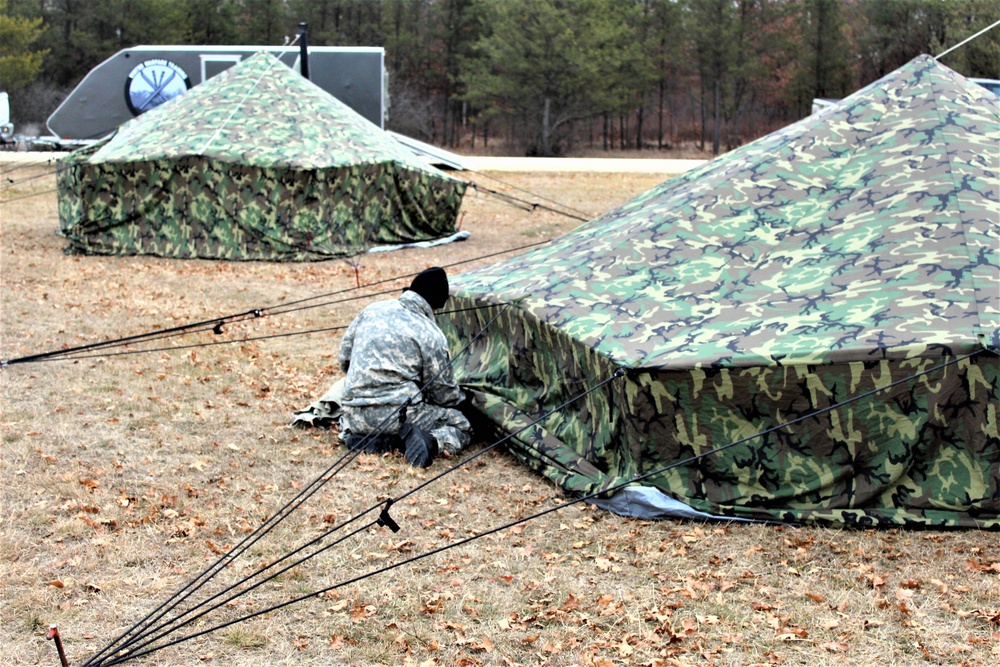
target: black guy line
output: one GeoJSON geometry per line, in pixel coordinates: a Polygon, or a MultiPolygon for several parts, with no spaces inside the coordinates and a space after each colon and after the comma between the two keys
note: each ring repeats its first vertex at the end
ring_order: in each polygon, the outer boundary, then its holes
{"type": "MultiPolygon", "coordinates": [[[[395,413],[389,416],[370,434],[364,438],[358,443],[356,452],[339,468],[331,474],[337,463],[330,467],[297,496],[287,503],[283,508],[239,544],[231,550],[160,606],[93,657],[91,661],[106,653],[126,637],[134,633],[142,625],[146,626],[141,633],[133,637],[113,651],[118,652],[138,641],[142,641],[145,632],[150,632],[148,626],[157,621],[199,589],[221,570],[220,564],[227,559],[231,562],[237,558],[256,542],[268,533],[329,481],[356,457],[369,440],[383,431],[391,421],[409,405],[409,400],[395,413]],[[261,533],[246,547],[242,546],[245,541],[261,533]],[[181,596],[174,605],[169,604],[181,596]]],[[[310,543],[272,563],[262,570],[254,573],[210,599],[202,602],[172,620],[153,628],[152,633],[166,625],[175,623],[195,609],[205,605],[213,599],[238,586],[311,545],[310,543]]],[[[464,355],[511,304],[506,304],[460,352],[450,362],[449,366],[442,369],[417,392],[422,393],[423,389],[432,384],[443,374],[445,370],[453,365],[456,359],[464,355]]],[[[322,539],[334,531],[342,528],[377,508],[382,504],[371,507],[343,524],[332,529],[312,543],[322,539]]],[[[328,546],[310,555],[307,559],[312,557],[329,547],[328,546]]],[[[143,644],[145,646],[159,638],[158,637],[143,644]]],[[[344,461],[344,456],[339,460],[344,461]]]]}
{"type": "MultiPolygon", "coordinates": [[[[672,469],[690,463],[803,421],[845,406],[912,380],[981,354],[985,350],[978,350],[970,354],[954,359],[872,390],[868,391],[835,404],[719,447],[640,475],[615,485],[587,495],[573,499],[530,516],[481,532],[458,541],[403,560],[299,597],[278,604],[178,639],[149,651],[127,655],[103,664],[112,665],[143,656],[156,650],[177,644],[274,611],[345,586],[370,578],[471,542],[577,504],[608,494],[672,469]]],[[[616,371],[615,377],[621,377],[616,371]]]]}
{"type": "MultiPolygon", "coordinates": [[[[589,214],[583,211],[579,210],[547,197],[542,196],[486,173],[479,171],[471,171],[471,173],[493,180],[503,185],[548,202],[582,216],[588,216],[589,214]]],[[[586,219],[591,219],[595,216],[591,216],[586,219]]]]}
{"type": "MultiPolygon", "coordinates": [[[[347,537],[357,535],[358,530],[296,561],[247,589],[243,590],[219,602],[208,609],[147,641],[142,642],[143,637],[137,638],[142,643],[127,654],[104,664],[111,665],[120,660],[129,660],[192,638],[199,635],[190,635],[145,651],[139,650],[191,623],[218,608],[327,550],[342,543],[347,537]]],[[[568,406],[617,378],[622,377],[624,373],[617,373],[560,405],[521,429],[484,448],[451,467],[396,498],[388,501],[389,506],[414,494],[469,463],[558,411],[568,406]]],[[[300,552],[376,509],[385,506],[387,502],[379,502],[295,550],[245,578],[164,625],[176,624],[192,611],[233,590],[285,559],[300,552]]],[[[364,530],[379,522],[375,521],[365,525],[364,530]]],[[[134,643],[134,641],[116,649],[119,651],[134,643]]],[[[218,626],[211,631],[226,626],[218,626]]]]}

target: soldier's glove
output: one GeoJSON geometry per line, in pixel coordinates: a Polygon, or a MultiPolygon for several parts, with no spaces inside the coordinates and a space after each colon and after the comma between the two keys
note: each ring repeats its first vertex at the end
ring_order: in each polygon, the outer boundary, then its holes
{"type": "Polygon", "coordinates": [[[406,460],[412,467],[425,468],[431,465],[438,452],[438,444],[435,438],[410,422],[402,424],[399,435],[403,443],[406,460]]]}

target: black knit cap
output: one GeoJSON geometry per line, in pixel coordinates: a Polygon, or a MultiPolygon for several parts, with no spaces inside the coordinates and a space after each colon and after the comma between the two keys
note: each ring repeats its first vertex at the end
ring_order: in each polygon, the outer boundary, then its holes
{"type": "Polygon", "coordinates": [[[408,289],[415,292],[425,299],[434,311],[443,307],[449,297],[449,287],[448,280],[445,270],[439,267],[431,267],[423,271],[416,276],[408,289]]]}

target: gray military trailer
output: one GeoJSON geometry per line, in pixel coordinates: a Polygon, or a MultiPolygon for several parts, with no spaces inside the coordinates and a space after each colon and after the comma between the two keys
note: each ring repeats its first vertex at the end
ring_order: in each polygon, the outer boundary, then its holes
{"type": "MultiPolygon", "coordinates": [[[[48,119],[47,128],[59,139],[81,141],[99,139],[111,133],[121,124],[201,83],[222,71],[260,51],[269,52],[297,71],[301,71],[300,47],[228,46],[150,46],[146,45],[121,50],[90,71],[48,119]]],[[[311,47],[307,48],[309,79],[382,129],[387,112],[387,76],[384,63],[384,49],[380,47],[311,47]]]]}

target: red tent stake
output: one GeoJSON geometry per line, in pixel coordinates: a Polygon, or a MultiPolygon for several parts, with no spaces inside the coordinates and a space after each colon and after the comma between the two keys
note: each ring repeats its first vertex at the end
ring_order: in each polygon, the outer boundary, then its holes
{"type": "Polygon", "coordinates": [[[47,640],[54,640],[61,661],[62,667],[69,667],[69,663],[66,657],[59,633],[56,625],[50,625],[49,629],[46,636],[47,640]]]}

